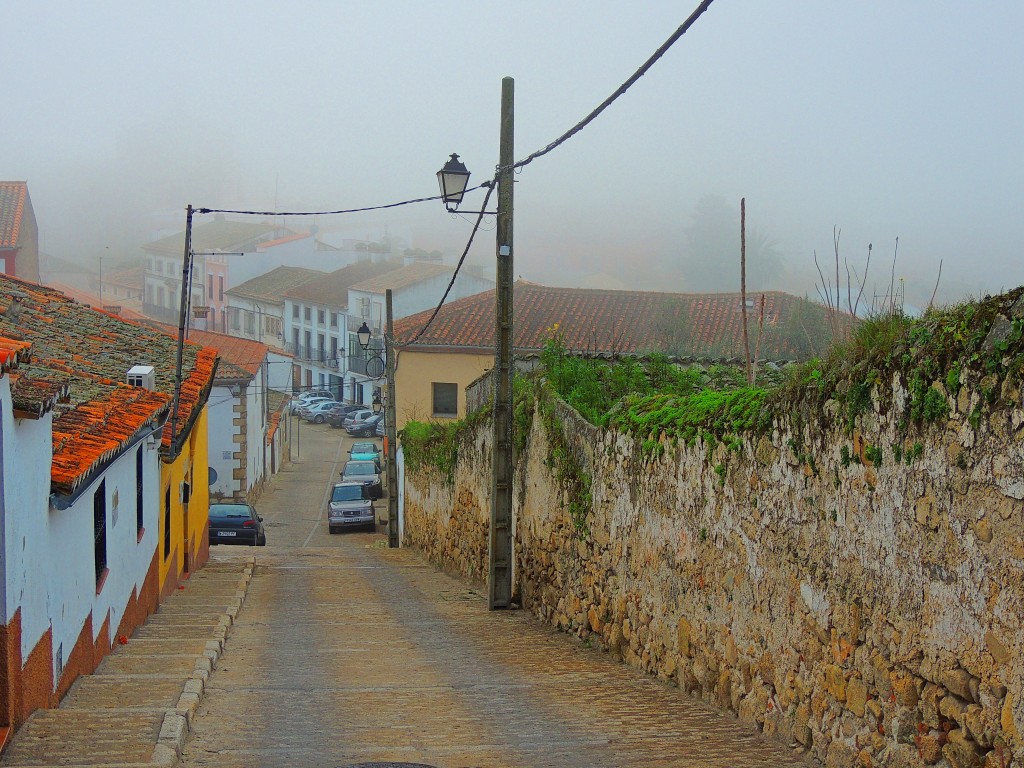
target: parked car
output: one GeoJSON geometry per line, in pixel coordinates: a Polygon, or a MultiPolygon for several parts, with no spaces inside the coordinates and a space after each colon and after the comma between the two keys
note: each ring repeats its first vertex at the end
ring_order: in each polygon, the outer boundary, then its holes
{"type": "Polygon", "coordinates": [[[334,398],[318,396],[312,397],[292,401],[291,406],[291,413],[301,413],[302,409],[319,402],[324,402],[333,401],[334,398]]]}
{"type": "Polygon", "coordinates": [[[209,510],[209,544],[240,544],[262,546],[266,545],[266,535],[262,518],[253,506],[245,503],[211,503],[209,510]]]}
{"type": "Polygon", "coordinates": [[[368,494],[372,499],[380,499],[383,495],[383,491],[379,466],[375,461],[349,460],[344,466],[341,476],[343,482],[359,482],[366,486],[368,494]]]}
{"type": "Polygon", "coordinates": [[[300,417],[317,424],[321,424],[325,422],[329,413],[338,404],[334,401],[324,401],[315,403],[300,410],[300,417]]]}
{"type": "Polygon", "coordinates": [[[376,424],[375,432],[376,436],[380,437],[384,437],[385,433],[386,425],[383,419],[376,424]]]}
{"type": "Polygon", "coordinates": [[[349,450],[349,455],[351,460],[371,460],[380,463],[382,451],[380,447],[374,442],[355,442],[349,450]]]}
{"type": "Polygon", "coordinates": [[[356,423],[364,420],[374,415],[373,411],[369,409],[363,408],[362,410],[358,410],[350,413],[342,423],[346,430],[356,423]]]}
{"type": "Polygon", "coordinates": [[[345,418],[352,413],[358,410],[363,410],[364,406],[357,404],[344,404],[338,406],[331,410],[327,417],[327,423],[336,427],[343,427],[343,423],[345,418]]]}
{"type": "Polygon", "coordinates": [[[376,414],[366,419],[353,423],[350,427],[346,428],[347,433],[354,437],[370,437],[376,434],[376,428],[378,424],[383,421],[383,414],[376,414]]]}
{"type": "Polygon", "coordinates": [[[347,528],[364,526],[372,531],[376,529],[374,504],[369,492],[369,488],[360,481],[344,481],[334,486],[328,505],[328,527],[331,534],[347,528]]]}

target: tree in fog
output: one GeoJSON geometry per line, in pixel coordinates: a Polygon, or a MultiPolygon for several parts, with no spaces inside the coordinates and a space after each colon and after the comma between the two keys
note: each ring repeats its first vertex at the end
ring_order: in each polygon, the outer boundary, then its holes
{"type": "MultiPolygon", "coordinates": [[[[691,221],[685,232],[685,244],[680,266],[685,284],[685,290],[689,292],[738,292],[740,288],[740,218],[738,209],[718,195],[705,195],[695,206],[691,221]]],[[[746,250],[748,292],[763,290],[782,285],[784,277],[783,260],[775,242],[762,232],[748,226],[746,250]]]]}

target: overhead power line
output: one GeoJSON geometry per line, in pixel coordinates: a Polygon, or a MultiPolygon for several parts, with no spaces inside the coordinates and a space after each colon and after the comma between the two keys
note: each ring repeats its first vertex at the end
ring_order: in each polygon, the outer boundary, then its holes
{"type": "MultiPolygon", "coordinates": [[[[677,29],[640,67],[607,98],[581,121],[543,148],[536,151],[512,165],[512,169],[522,168],[534,160],[547,154],[580,132],[609,106],[621,96],[649,70],[693,25],[710,6],[714,0],[703,0],[684,22],[677,29]]],[[[436,317],[444,303],[456,279],[473,239],[479,228],[482,217],[482,212],[476,222],[468,240],[466,247],[444,295],[426,323],[412,339],[404,344],[412,344],[423,335],[436,317]]],[[[492,180],[482,185],[488,187],[487,197],[482,207],[482,211],[486,209],[486,204],[502,170],[499,165],[492,180]]]]}
{"type": "Polygon", "coordinates": [[[512,169],[522,168],[541,156],[549,153],[573,136],[578,133],[628,90],[636,82],[690,29],[697,20],[712,4],[713,0],[703,0],[680,27],[650,56],[638,70],[597,107],[582,120],[548,145],[513,164],[512,169]]]}
{"type": "MultiPolygon", "coordinates": [[[[299,216],[319,216],[357,213],[388,209],[425,202],[443,200],[443,195],[436,195],[380,205],[357,208],[320,211],[262,211],[207,208],[203,207],[195,209],[195,213],[201,214],[218,213],[241,215],[280,216],[290,217],[299,216]]],[[[469,192],[488,186],[487,182],[465,191],[469,192]]]]}

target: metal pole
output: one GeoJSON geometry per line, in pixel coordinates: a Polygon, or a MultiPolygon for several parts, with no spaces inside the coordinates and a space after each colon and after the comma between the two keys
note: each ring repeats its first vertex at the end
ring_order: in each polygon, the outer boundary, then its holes
{"type": "Polygon", "coordinates": [[[178,337],[176,353],[176,363],[175,384],[170,431],[171,453],[173,458],[174,441],[176,433],[182,380],[183,354],[187,309],[187,290],[191,268],[191,240],[194,208],[189,203],[187,209],[182,275],[182,281],[180,303],[178,337]]]}
{"type": "Polygon", "coordinates": [[[388,450],[386,458],[386,466],[388,490],[388,548],[396,548],[400,546],[398,521],[398,488],[396,455],[397,451],[396,419],[395,370],[394,350],[392,346],[393,332],[393,318],[392,289],[386,289],[386,320],[385,353],[387,391],[385,401],[385,432],[387,439],[388,450]]]}
{"type": "Polygon", "coordinates": [[[502,79],[502,87],[496,240],[497,258],[496,291],[496,356],[493,374],[495,379],[492,501],[489,540],[488,605],[489,610],[510,607],[512,598],[512,511],[513,489],[512,418],[513,239],[513,149],[514,81],[510,76],[502,79]]]}

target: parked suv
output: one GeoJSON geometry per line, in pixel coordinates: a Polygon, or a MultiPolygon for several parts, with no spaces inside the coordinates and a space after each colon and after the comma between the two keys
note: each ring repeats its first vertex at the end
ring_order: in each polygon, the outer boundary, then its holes
{"type": "Polygon", "coordinates": [[[365,486],[369,496],[373,499],[380,499],[383,495],[383,491],[379,465],[373,461],[359,461],[349,460],[345,465],[342,474],[342,482],[359,482],[365,486]]]}
{"type": "Polygon", "coordinates": [[[367,487],[358,481],[340,482],[334,486],[328,505],[328,520],[329,532],[333,534],[346,528],[362,526],[375,531],[375,507],[367,487]]]}

